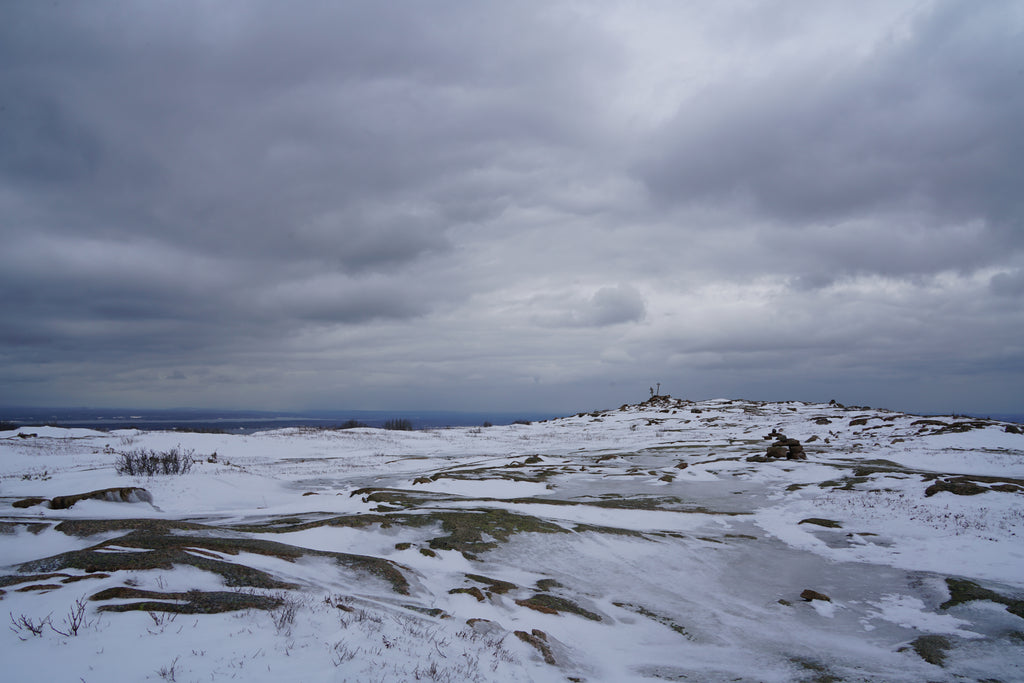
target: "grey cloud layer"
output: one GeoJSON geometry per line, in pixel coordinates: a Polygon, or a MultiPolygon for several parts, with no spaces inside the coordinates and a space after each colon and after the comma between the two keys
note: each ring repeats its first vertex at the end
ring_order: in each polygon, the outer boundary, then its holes
{"type": "Polygon", "coordinates": [[[756,5],[661,3],[338,3],[10,4],[0,11],[0,213],[0,288],[9,309],[0,326],[0,386],[6,402],[399,406],[426,400],[430,405],[577,408],[580,400],[621,402],[624,387],[662,382],[694,395],[750,392],[812,398],[844,389],[881,404],[887,382],[927,376],[913,409],[966,396],[964,410],[1019,402],[1022,314],[1009,304],[1024,283],[1024,196],[1018,189],[1024,155],[1024,13],[1012,2],[865,3],[854,13],[843,3],[780,2],[756,5]],[[874,391],[861,382],[866,373],[880,379],[874,391]]]}
{"type": "Polygon", "coordinates": [[[921,206],[948,220],[981,218],[996,222],[1019,220],[1024,200],[1004,171],[1013,166],[1024,144],[1018,116],[1024,105],[1024,45],[1020,40],[1020,12],[1005,2],[980,5],[944,3],[908,23],[909,36],[881,41],[866,60],[800,64],[800,68],[768,73],[759,78],[724,84],[699,94],[665,127],[645,176],[654,190],[672,201],[737,199],[785,220],[828,220],[891,207],[921,206]]]}

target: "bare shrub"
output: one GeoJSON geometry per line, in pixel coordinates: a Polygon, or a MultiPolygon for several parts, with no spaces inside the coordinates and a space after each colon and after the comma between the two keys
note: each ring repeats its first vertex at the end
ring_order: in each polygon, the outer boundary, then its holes
{"type": "Polygon", "coordinates": [[[384,421],[384,430],[412,431],[413,427],[412,423],[409,419],[403,418],[395,418],[384,421]]]}
{"type": "Polygon", "coordinates": [[[84,596],[76,600],[69,610],[67,615],[64,619],[62,627],[59,628],[50,623],[51,630],[63,636],[68,637],[77,636],[80,629],[90,625],[86,617],[86,611],[87,601],[84,596]]]}
{"type": "Polygon", "coordinates": [[[341,610],[338,616],[339,622],[342,628],[349,628],[352,624],[356,624],[367,633],[381,631],[383,624],[383,617],[374,613],[365,610],[361,608],[355,608],[348,611],[341,610]]]}
{"type": "Polygon", "coordinates": [[[170,664],[162,667],[157,672],[157,674],[161,679],[172,682],[172,683],[176,681],[176,668],[179,657],[176,657],[170,664]]]}
{"type": "Polygon", "coordinates": [[[186,474],[191,468],[195,461],[194,450],[183,450],[178,446],[165,451],[160,452],[150,449],[140,449],[118,452],[115,462],[115,469],[118,474],[133,476],[148,476],[186,474]]]}
{"type": "Polygon", "coordinates": [[[151,635],[158,635],[164,632],[165,629],[177,619],[178,613],[165,612],[161,611],[148,611],[147,613],[154,623],[156,629],[146,628],[151,635]]]}
{"type": "Polygon", "coordinates": [[[355,658],[359,652],[360,648],[350,648],[346,641],[342,640],[335,643],[332,648],[332,662],[335,667],[339,666],[343,663],[351,660],[355,658]]]}
{"type": "Polygon", "coordinates": [[[11,630],[16,633],[21,640],[28,639],[22,635],[41,636],[46,627],[50,625],[51,619],[50,614],[39,620],[31,618],[24,614],[15,617],[11,612],[10,617],[12,623],[11,630]]]}
{"type": "Polygon", "coordinates": [[[281,600],[280,605],[270,613],[275,627],[280,632],[285,632],[289,630],[291,626],[295,621],[300,605],[298,601],[284,594],[280,594],[277,596],[281,600]]]}

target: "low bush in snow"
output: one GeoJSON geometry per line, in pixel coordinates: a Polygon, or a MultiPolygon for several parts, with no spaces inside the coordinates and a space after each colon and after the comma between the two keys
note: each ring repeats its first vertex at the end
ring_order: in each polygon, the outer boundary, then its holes
{"type": "Polygon", "coordinates": [[[47,628],[64,637],[73,637],[78,635],[81,629],[91,626],[93,622],[87,619],[87,601],[84,596],[76,600],[69,610],[61,626],[54,626],[52,619],[52,614],[40,619],[34,619],[23,614],[16,617],[10,612],[11,625],[10,629],[23,641],[30,636],[41,637],[47,628]]]}
{"type": "Polygon", "coordinates": [[[118,474],[134,476],[146,476],[184,474],[190,470],[195,461],[194,450],[183,450],[179,446],[160,452],[150,449],[136,449],[117,453],[115,468],[118,474]]]}

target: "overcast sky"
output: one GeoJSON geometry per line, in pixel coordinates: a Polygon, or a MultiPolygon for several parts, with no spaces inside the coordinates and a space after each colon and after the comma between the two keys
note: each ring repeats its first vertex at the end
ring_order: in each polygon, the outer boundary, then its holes
{"type": "Polygon", "coordinates": [[[1019,0],[655,1],[311,1],[23,2],[0,5],[0,404],[54,406],[524,410],[578,412],[646,399],[651,385],[677,397],[828,400],[921,412],[1024,412],[1024,5],[1019,0]]]}

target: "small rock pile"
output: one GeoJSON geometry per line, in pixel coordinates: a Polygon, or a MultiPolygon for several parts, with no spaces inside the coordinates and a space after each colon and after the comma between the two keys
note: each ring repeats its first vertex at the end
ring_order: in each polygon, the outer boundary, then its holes
{"type": "Polygon", "coordinates": [[[806,455],[804,449],[799,440],[785,437],[785,435],[773,430],[773,432],[764,438],[769,439],[776,438],[775,442],[767,448],[766,458],[784,458],[792,460],[806,460],[806,455]]]}

